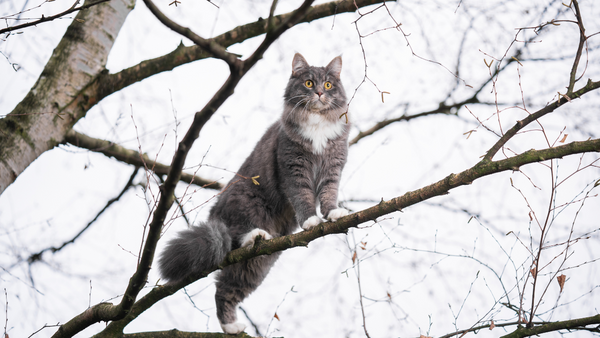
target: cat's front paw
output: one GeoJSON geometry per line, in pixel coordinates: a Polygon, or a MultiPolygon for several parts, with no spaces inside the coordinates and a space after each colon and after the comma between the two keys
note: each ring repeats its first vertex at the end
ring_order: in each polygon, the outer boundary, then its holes
{"type": "Polygon", "coordinates": [[[307,230],[321,223],[322,222],[321,218],[315,215],[309,218],[302,224],[302,228],[305,230],[307,230]]]}
{"type": "Polygon", "coordinates": [[[235,322],[235,323],[221,324],[222,330],[227,334],[236,334],[240,333],[245,329],[246,325],[241,323],[235,322]]]}
{"type": "Polygon", "coordinates": [[[339,208],[332,210],[328,213],[327,218],[330,221],[336,221],[340,218],[348,215],[349,213],[349,211],[347,209],[343,208],[339,208]]]}
{"type": "Polygon", "coordinates": [[[256,236],[259,236],[266,240],[272,239],[272,237],[270,234],[263,230],[258,228],[255,228],[244,236],[241,241],[241,247],[252,246],[254,245],[256,236]]]}

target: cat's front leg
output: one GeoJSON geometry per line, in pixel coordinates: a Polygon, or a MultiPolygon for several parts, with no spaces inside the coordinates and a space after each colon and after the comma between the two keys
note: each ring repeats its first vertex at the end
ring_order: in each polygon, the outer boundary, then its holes
{"type": "Polygon", "coordinates": [[[326,217],[329,221],[333,221],[334,222],[338,220],[338,219],[348,215],[349,213],[349,211],[347,209],[343,208],[337,208],[330,211],[329,212],[326,217]]]}
{"type": "Polygon", "coordinates": [[[309,217],[304,223],[303,221],[302,227],[304,230],[308,230],[319,224],[323,222],[321,218],[316,215],[309,217]]]}

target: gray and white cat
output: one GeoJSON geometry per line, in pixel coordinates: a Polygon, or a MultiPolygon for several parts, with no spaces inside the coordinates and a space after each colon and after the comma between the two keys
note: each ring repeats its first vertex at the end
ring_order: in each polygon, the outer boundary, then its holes
{"type": "MultiPolygon", "coordinates": [[[[242,180],[223,190],[211,210],[207,221],[182,232],[168,243],[159,261],[160,276],[169,281],[177,281],[192,275],[197,275],[221,262],[229,251],[241,247],[253,245],[257,236],[267,239],[292,234],[300,224],[305,231],[323,222],[317,214],[317,201],[320,206],[321,214],[328,220],[334,221],[348,214],[346,209],[338,207],[337,200],[339,179],[347,158],[349,125],[346,115],[342,116],[347,110],[346,95],[340,80],[342,57],[336,57],[325,67],[310,67],[302,55],[295,54],[292,64],[292,73],[284,94],[284,110],[281,118],[269,128],[239,170],[238,175],[245,177],[259,176],[257,185],[249,179],[242,180]]],[[[216,294],[217,315],[224,333],[236,334],[244,330],[245,325],[236,321],[236,306],[260,285],[280,253],[258,257],[226,267],[217,275],[216,294]]]]}

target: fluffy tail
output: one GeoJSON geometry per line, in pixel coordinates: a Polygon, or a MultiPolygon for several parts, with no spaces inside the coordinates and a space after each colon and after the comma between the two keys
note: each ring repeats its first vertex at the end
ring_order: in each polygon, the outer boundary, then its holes
{"type": "Polygon", "coordinates": [[[180,280],[190,275],[196,275],[220,263],[231,249],[231,239],[226,226],[223,222],[215,220],[208,220],[208,221],[178,233],[177,237],[169,241],[158,262],[160,274],[162,278],[172,282],[180,280]]]}

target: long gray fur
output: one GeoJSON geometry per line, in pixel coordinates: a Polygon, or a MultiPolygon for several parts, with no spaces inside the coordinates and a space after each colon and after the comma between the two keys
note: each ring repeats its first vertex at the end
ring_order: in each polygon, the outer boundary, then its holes
{"type": "MultiPolygon", "coordinates": [[[[292,66],[292,73],[284,94],[284,108],[282,117],[267,130],[228,187],[222,191],[211,210],[207,221],[182,232],[168,243],[159,261],[159,269],[163,278],[174,282],[193,274],[197,274],[219,264],[228,252],[241,246],[245,235],[256,228],[261,229],[273,237],[289,235],[301,224],[305,229],[321,222],[317,215],[317,204],[324,218],[334,220],[348,213],[345,209],[338,208],[337,202],[338,186],[342,170],[347,158],[349,125],[347,121],[347,107],[345,91],[340,81],[341,57],[335,57],[327,67],[311,67],[300,54],[295,54],[292,66]],[[258,186],[250,179],[243,179],[257,176],[258,186]]],[[[272,255],[258,257],[226,267],[217,276],[216,293],[217,315],[225,333],[239,333],[245,326],[236,322],[236,306],[261,284],[279,254],[272,255]]]]}

